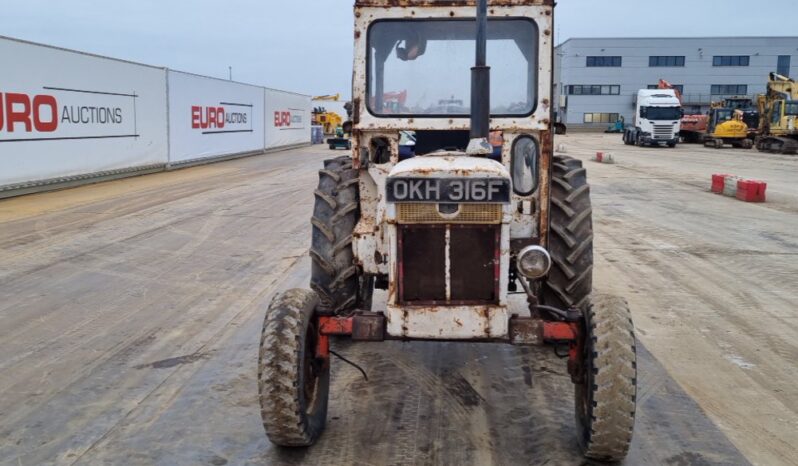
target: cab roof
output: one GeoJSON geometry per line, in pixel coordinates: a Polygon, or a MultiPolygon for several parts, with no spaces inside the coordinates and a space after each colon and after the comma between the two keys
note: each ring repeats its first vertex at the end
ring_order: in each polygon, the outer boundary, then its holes
{"type": "MultiPolygon", "coordinates": [[[[355,7],[382,7],[386,8],[399,7],[434,7],[457,6],[476,6],[477,0],[355,0],[355,7]]],[[[554,6],[556,0],[489,0],[488,7],[509,6],[532,6],[536,5],[547,6],[554,6]]]]}

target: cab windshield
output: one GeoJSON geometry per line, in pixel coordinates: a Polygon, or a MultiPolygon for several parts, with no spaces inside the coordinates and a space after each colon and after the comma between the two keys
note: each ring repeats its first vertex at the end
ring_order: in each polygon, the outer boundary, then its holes
{"type": "MultiPolygon", "coordinates": [[[[380,116],[393,116],[397,115],[425,117],[444,116],[469,116],[470,110],[471,69],[474,65],[476,44],[476,22],[472,20],[454,20],[386,20],[373,23],[368,32],[368,108],[372,114],[380,116]]],[[[535,23],[528,19],[491,19],[488,23],[487,62],[491,69],[491,113],[495,116],[518,116],[531,114],[535,108],[537,85],[537,49],[538,31],[535,23]]]]}
{"type": "Polygon", "coordinates": [[[785,106],[785,115],[788,116],[798,116],[798,101],[788,101],[785,106]]]}
{"type": "Polygon", "coordinates": [[[644,107],[645,118],[649,120],[679,120],[682,115],[681,107],[644,107]]]}

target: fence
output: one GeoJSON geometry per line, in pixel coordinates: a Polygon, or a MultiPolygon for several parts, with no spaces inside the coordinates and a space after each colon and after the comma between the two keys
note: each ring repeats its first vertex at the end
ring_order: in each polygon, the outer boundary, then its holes
{"type": "Polygon", "coordinates": [[[0,37],[0,62],[5,63],[0,72],[0,197],[70,184],[160,170],[227,157],[311,143],[310,115],[311,97],[103,57],[0,37]]]}

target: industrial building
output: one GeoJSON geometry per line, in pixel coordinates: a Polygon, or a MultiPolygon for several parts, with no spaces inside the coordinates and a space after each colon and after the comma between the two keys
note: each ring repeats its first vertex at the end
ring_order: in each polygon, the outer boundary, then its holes
{"type": "Polygon", "coordinates": [[[605,128],[622,116],[628,122],[632,122],[637,92],[641,89],[656,88],[660,79],[666,80],[683,93],[686,111],[706,111],[712,102],[732,96],[747,96],[752,98],[765,91],[769,72],[775,72],[787,76],[798,77],[798,37],[695,37],[691,38],[572,38],[556,47],[555,62],[555,87],[557,120],[570,127],[605,128]]]}

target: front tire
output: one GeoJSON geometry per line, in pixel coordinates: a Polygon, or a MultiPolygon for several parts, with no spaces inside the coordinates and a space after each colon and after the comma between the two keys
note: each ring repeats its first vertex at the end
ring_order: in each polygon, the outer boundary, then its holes
{"type": "Polygon", "coordinates": [[[541,293],[544,304],[562,309],[577,308],[586,311],[589,305],[592,288],[593,246],[592,211],[589,186],[587,182],[586,170],[580,160],[565,156],[554,156],[552,165],[551,212],[548,247],[552,260],[552,267],[547,278],[542,285],[541,293]]]}
{"type": "Polygon", "coordinates": [[[269,307],[264,322],[259,350],[258,373],[259,399],[263,424],[270,441],[277,445],[289,447],[299,447],[313,445],[325,428],[328,404],[330,375],[329,363],[316,357],[317,330],[313,314],[319,298],[311,290],[291,289],[275,297],[269,307]]]}
{"type": "Polygon", "coordinates": [[[603,461],[620,461],[627,455],[632,439],[636,407],[636,390],[637,376],[634,328],[627,302],[621,298],[613,296],[597,296],[587,312],[584,361],[584,381],[575,385],[575,410],[579,442],[586,457],[603,461]]]}

